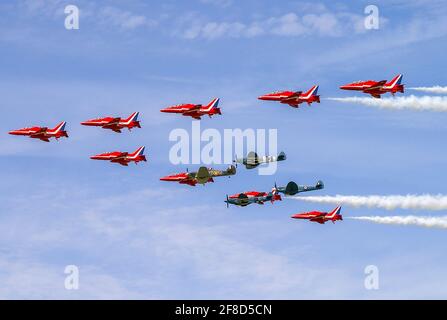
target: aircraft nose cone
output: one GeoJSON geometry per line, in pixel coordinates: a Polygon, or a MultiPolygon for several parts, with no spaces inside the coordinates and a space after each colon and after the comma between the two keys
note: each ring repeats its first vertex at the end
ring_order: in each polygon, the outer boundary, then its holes
{"type": "Polygon", "coordinates": [[[338,88],[343,89],[348,89],[349,87],[349,85],[342,85],[338,88]]]}

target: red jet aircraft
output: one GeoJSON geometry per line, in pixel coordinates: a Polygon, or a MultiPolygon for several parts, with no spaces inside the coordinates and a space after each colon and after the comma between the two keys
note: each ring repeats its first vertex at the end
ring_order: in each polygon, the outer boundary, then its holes
{"type": "Polygon", "coordinates": [[[145,156],[143,155],[145,147],[143,146],[142,146],[132,153],[122,152],[117,151],[113,152],[106,153],[100,154],[90,157],[90,159],[97,160],[104,160],[109,161],[113,163],[118,163],[124,166],[128,166],[128,163],[133,162],[136,164],[141,161],[147,161],[145,156]]]}
{"type": "Polygon", "coordinates": [[[200,120],[202,116],[207,115],[211,118],[213,115],[217,114],[222,115],[220,108],[218,108],[219,98],[215,98],[207,106],[203,106],[200,104],[183,104],[177,105],[162,109],[159,111],[166,113],[178,113],[184,116],[189,116],[195,119],[200,120]]]}
{"type": "Polygon", "coordinates": [[[30,138],[34,138],[39,139],[48,143],[50,138],[56,138],[57,141],[61,137],[67,137],[68,139],[68,134],[65,130],[66,122],[62,122],[53,129],[50,129],[46,127],[34,127],[26,128],[15,130],[10,131],[9,134],[14,135],[18,135],[29,136],[30,138]]]}
{"type": "Polygon", "coordinates": [[[236,175],[236,170],[235,166],[231,166],[225,170],[218,170],[202,166],[195,172],[185,172],[177,174],[166,176],[159,179],[162,181],[174,182],[178,182],[181,184],[186,184],[191,186],[195,186],[197,184],[205,184],[210,182],[214,182],[214,177],[227,176],[236,175]]]}
{"type": "Polygon", "coordinates": [[[305,219],[322,224],[323,224],[328,221],[332,221],[334,223],[338,220],[343,220],[341,213],[340,215],[341,208],[340,206],[336,207],[331,213],[315,211],[305,213],[301,213],[293,215],[292,218],[297,219],[305,219]]]}
{"type": "Polygon", "coordinates": [[[308,91],[304,93],[301,91],[292,92],[294,91],[280,91],[264,95],[257,98],[260,100],[273,101],[277,101],[284,104],[287,104],[293,107],[298,108],[301,103],[305,102],[309,105],[314,102],[320,103],[320,97],[321,96],[317,95],[319,86],[315,85],[308,91]]]}
{"type": "Polygon", "coordinates": [[[397,92],[404,93],[404,86],[405,85],[401,84],[402,78],[402,74],[400,74],[395,77],[388,83],[387,80],[377,81],[371,80],[363,81],[359,81],[344,85],[340,86],[340,89],[346,90],[361,91],[370,95],[375,98],[381,98],[382,94],[389,92],[394,96],[397,92]]]}
{"type": "Polygon", "coordinates": [[[90,120],[85,121],[80,124],[87,126],[98,126],[107,129],[113,130],[114,132],[121,133],[121,129],[126,128],[130,131],[132,128],[136,127],[141,128],[140,123],[137,119],[139,114],[138,112],[134,112],[134,113],[127,118],[128,119],[123,119],[119,117],[108,117],[90,120]]]}
{"type": "MultiPolygon", "coordinates": [[[[196,186],[197,182],[198,183],[196,179],[187,172],[182,172],[184,173],[180,173],[172,175],[167,176],[160,178],[161,181],[176,182],[181,183],[179,184],[184,184],[192,186],[196,186]]],[[[206,182],[214,182],[213,178],[209,178],[206,182]]]]}

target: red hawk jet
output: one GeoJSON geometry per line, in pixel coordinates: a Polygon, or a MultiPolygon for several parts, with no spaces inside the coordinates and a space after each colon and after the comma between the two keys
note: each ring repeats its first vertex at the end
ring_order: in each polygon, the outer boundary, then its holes
{"type": "Polygon", "coordinates": [[[314,102],[320,103],[320,97],[321,96],[317,95],[319,86],[315,84],[311,89],[304,93],[301,91],[292,92],[294,91],[280,91],[264,95],[257,98],[260,100],[273,101],[277,101],[281,103],[290,105],[292,107],[298,108],[301,103],[305,102],[309,105],[314,102]]]}
{"type": "Polygon", "coordinates": [[[228,169],[224,170],[218,170],[210,168],[202,167],[201,166],[197,172],[186,172],[172,175],[160,178],[161,181],[177,182],[181,184],[186,184],[191,186],[195,186],[197,184],[205,184],[209,182],[214,182],[213,177],[226,176],[236,175],[236,169],[232,164],[228,169]]]}
{"type": "Polygon", "coordinates": [[[122,152],[117,151],[113,152],[106,153],[100,154],[90,157],[90,159],[97,160],[104,160],[109,161],[113,163],[119,163],[120,165],[127,166],[131,162],[135,162],[135,165],[136,164],[141,161],[147,161],[146,158],[143,153],[145,148],[146,147],[142,146],[132,153],[122,152]]]}
{"type": "Polygon", "coordinates": [[[292,218],[297,219],[305,219],[322,224],[323,224],[328,221],[332,221],[334,223],[338,220],[343,220],[341,213],[340,215],[341,207],[342,206],[339,206],[329,213],[325,212],[314,211],[305,213],[301,213],[293,215],[292,218]]]}
{"type": "Polygon", "coordinates": [[[54,138],[57,140],[62,137],[67,137],[68,139],[68,134],[65,130],[66,122],[62,122],[53,129],[50,129],[46,127],[34,127],[26,128],[15,130],[10,131],[9,134],[16,135],[29,136],[30,138],[34,138],[39,139],[46,142],[50,142],[50,138],[54,138]]]}
{"type": "Polygon", "coordinates": [[[274,187],[271,192],[267,193],[267,192],[250,191],[228,196],[226,200],[227,208],[231,204],[243,207],[247,206],[252,203],[256,203],[262,205],[267,201],[273,202],[278,200],[281,201],[282,199],[274,187]]]}
{"type": "Polygon", "coordinates": [[[382,94],[389,92],[394,96],[397,92],[404,93],[404,86],[405,85],[401,84],[402,78],[402,74],[400,74],[395,77],[388,83],[387,80],[377,81],[371,80],[363,81],[359,81],[344,85],[340,86],[340,89],[346,90],[361,91],[370,95],[375,98],[381,98],[382,94]]]}
{"type": "Polygon", "coordinates": [[[88,126],[96,126],[101,127],[105,129],[109,129],[115,131],[113,132],[121,133],[121,129],[126,128],[130,131],[132,128],[136,127],[141,128],[140,123],[137,119],[140,112],[133,112],[128,118],[124,119],[117,117],[108,117],[89,120],[80,123],[83,125],[88,126]]]}
{"type": "Polygon", "coordinates": [[[202,116],[207,115],[211,118],[213,115],[217,114],[222,115],[220,108],[218,108],[219,98],[215,98],[207,106],[203,106],[200,104],[183,104],[177,105],[162,109],[159,111],[166,113],[176,113],[181,114],[184,116],[189,116],[195,119],[200,120],[202,116]]]}

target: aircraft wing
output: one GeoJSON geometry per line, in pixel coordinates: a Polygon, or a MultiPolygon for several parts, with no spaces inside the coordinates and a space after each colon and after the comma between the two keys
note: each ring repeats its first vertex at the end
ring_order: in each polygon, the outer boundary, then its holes
{"type": "Polygon", "coordinates": [[[386,84],[387,81],[385,80],[383,80],[376,83],[376,84],[370,87],[363,90],[365,93],[369,93],[375,91],[376,91],[382,88],[382,86],[386,84]]]}
{"type": "MultiPolygon", "coordinates": [[[[202,183],[203,184],[207,182],[214,176],[211,172],[211,170],[209,170],[205,167],[200,167],[196,174],[195,175],[195,179],[196,179],[198,183],[202,183]]],[[[213,169],[212,171],[214,171],[213,169]]]]}
{"type": "Polygon", "coordinates": [[[41,136],[45,135],[46,131],[47,133],[48,128],[47,127],[43,127],[39,129],[39,130],[29,136],[32,137],[39,138],[41,136]]]}
{"type": "Polygon", "coordinates": [[[195,111],[182,113],[183,116],[189,116],[197,120],[201,120],[201,116],[196,109],[195,111]]]}
{"type": "Polygon", "coordinates": [[[286,98],[283,98],[282,101],[286,101],[285,102],[289,100],[296,100],[296,98],[298,98],[302,93],[302,91],[296,91],[298,92],[294,92],[293,94],[286,98]]]}
{"type": "Polygon", "coordinates": [[[183,115],[188,115],[190,113],[194,113],[200,110],[202,106],[203,105],[195,105],[193,106],[189,109],[188,110],[183,112],[183,115]]]}
{"type": "Polygon", "coordinates": [[[111,129],[115,131],[119,130],[118,125],[122,118],[118,117],[111,120],[106,124],[101,127],[108,129],[111,129]]]}
{"type": "Polygon", "coordinates": [[[119,162],[126,158],[128,155],[128,153],[126,152],[122,152],[110,161],[115,162],[119,162]]]}
{"type": "Polygon", "coordinates": [[[238,195],[237,199],[233,199],[237,201],[239,205],[244,206],[245,206],[254,202],[254,197],[249,197],[244,193],[242,193],[238,195]]]}
{"type": "Polygon", "coordinates": [[[128,166],[128,163],[126,161],[122,160],[118,161],[111,161],[114,162],[118,163],[123,166],[128,166]]]}
{"type": "Polygon", "coordinates": [[[320,224],[324,224],[325,222],[325,220],[321,218],[313,218],[311,219],[310,220],[310,221],[319,223],[320,224]]]}

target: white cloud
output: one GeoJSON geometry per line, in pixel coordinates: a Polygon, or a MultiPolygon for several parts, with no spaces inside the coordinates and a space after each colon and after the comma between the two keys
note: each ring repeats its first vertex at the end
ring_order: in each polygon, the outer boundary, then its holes
{"type": "Polygon", "coordinates": [[[228,220],[228,210],[206,205],[186,205],[185,198],[176,193],[176,200],[182,206],[172,206],[172,194],[165,190],[141,190],[118,196],[85,198],[89,190],[78,191],[65,185],[66,193],[62,194],[56,192],[61,186],[54,185],[34,191],[32,203],[20,197],[15,198],[13,207],[7,205],[11,215],[1,217],[0,230],[0,242],[3,249],[0,253],[1,283],[0,298],[78,298],[97,299],[112,298],[252,298],[335,297],[331,291],[320,291],[321,287],[331,282],[341,295],[346,295],[350,282],[350,274],[332,267],[330,273],[323,267],[302,264],[297,257],[302,253],[294,251],[293,260],[287,255],[264,248],[256,242],[248,241],[245,235],[256,234],[262,238],[269,237],[273,224],[255,220],[246,223],[228,220]],[[71,294],[63,288],[63,269],[66,264],[76,264],[80,269],[80,290],[71,294]],[[29,219],[29,212],[33,212],[33,219],[29,219]]]}
{"type": "Polygon", "coordinates": [[[224,8],[229,6],[233,4],[233,0],[201,0],[199,1],[205,4],[209,4],[224,8]]]}
{"type": "Polygon", "coordinates": [[[249,22],[241,22],[237,21],[231,22],[199,22],[204,19],[196,18],[195,16],[183,23],[182,29],[176,33],[187,39],[205,38],[206,39],[215,39],[224,37],[235,38],[249,38],[266,35],[272,35],[288,37],[305,36],[315,35],[322,36],[339,36],[348,31],[356,33],[363,32],[358,27],[358,23],[352,23],[358,21],[361,17],[356,15],[343,13],[332,13],[327,11],[322,13],[314,14],[305,14],[300,16],[292,12],[275,17],[271,17],[264,19],[259,19],[249,22]],[[185,30],[184,25],[190,24],[185,30]]]}
{"type": "Polygon", "coordinates": [[[135,29],[141,27],[153,27],[157,25],[157,21],[150,19],[143,15],[136,15],[129,11],[124,10],[114,7],[107,6],[99,10],[98,16],[102,24],[107,25],[107,24],[117,26],[124,30],[128,30],[135,29]]]}

